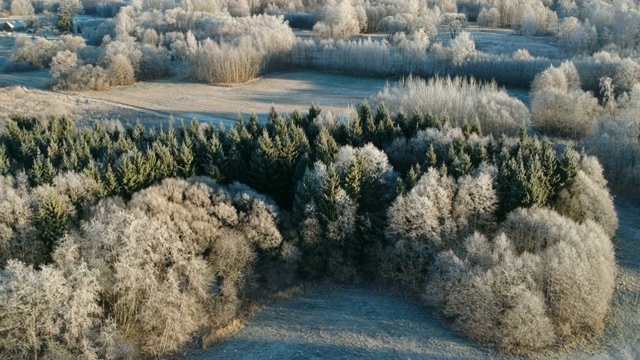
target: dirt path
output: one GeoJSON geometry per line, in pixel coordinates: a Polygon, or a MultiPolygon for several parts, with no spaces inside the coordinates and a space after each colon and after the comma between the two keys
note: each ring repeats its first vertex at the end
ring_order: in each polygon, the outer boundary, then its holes
{"type": "MultiPolygon", "coordinates": [[[[492,350],[483,348],[449,330],[441,319],[392,294],[365,287],[344,287],[333,288],[319,286],[294,299],[269,305],[263,312],[256,316],[246,328],[226,341],[215,345],[206,350],[194,350],[186,354],[186,358],[199,360],[220,359],[454,359],[507,358],[492,350]]],[[[620,228],[616,237],[617,254],[620,271],[612,309],[605,334],[597,340],[571,351],[549,355],[542,358],[557,359],[640,359],[640,204],[623,199],[615,202],[620,218],[620,228]]]]}

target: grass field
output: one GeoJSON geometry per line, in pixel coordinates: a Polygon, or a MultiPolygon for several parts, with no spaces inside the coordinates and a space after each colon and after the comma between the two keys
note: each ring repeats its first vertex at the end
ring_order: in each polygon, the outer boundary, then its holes
{"type": "Polygon", "coordinates": [[[204,121],[229,124],[235,120],[239,114],[247,115],[254,113],[264,120],[273,105],[279,113],[289,113],[297,109],[305,113],[312,104],[320,106],[325,112],[329,111],[338,116],[346,114],[351,106],[359,104],[362,100],[380,91],[386,84],[386,80],[354,78],[346,76],[308,72],[289,73],[270,75],[245,84],[231,87],[224,87],[180,81],[174,78],[155,82],[147,82],[105,91],[75,93],[80,96],[172,115],[186,119],[195,118],[204,121]]]}
{"type": "Polygon", "coordinates": [[[85,98],[81,96],[64,94],[19,86],[0,88],[0,129],[4,126],[5,122],[10,115],[15,114],[45,118],[64,115],[78,121],[84,121],[108,119],[118,119],[124,122],[134,122],[138,120],[147,124],[156,124],[167,120],[168,115],[143,109],[139,109],[124,105],[114,104],[109,102],[85,98]]]}
{"type": "MultiPolygon", "coordinates": [[[[476,44],[476,49],[483,52],[494,54],[503,54],[510,55],[518,49],[527,49],[532,56],[552,58],[558,58],[560,55],[556,45],[557,41],[554,36],[527,36],[518,34],[515,30],[504,28],[494,29],[473,25],[467,25],[464,30],[470,32],[476,44]]],[[[438,41],[443,36],[450,37],[447,33],[441,32],[438,37],[438,41]]]]}

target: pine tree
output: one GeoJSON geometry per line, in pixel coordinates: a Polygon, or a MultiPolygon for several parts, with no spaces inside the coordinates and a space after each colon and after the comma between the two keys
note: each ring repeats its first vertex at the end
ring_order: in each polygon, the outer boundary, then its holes
{"type": "Polygon", "coordinates": [[[224,179],[221,167],[225,162],[225,157],[223,145],[218,135],[214,133],[206,143],[204,154],[205,163],[203,167],[204,171],[204,175],[209,177],[221,183],[224,179]]]}
{"type": "Polygon", "coordinates": [[[356,153],[354,158],[352,162],[350,163],[344,183],[344,187],[346,191],[349,196],[355,203],[359,203],[362,194],[361,193],[363,182],[365,175],[365,166],[359,153],[356,153]]]}
{"type": "Polygon", "coordinates": [[[472,132],[477,134],[479,137],[483,137],[483,134],[481,124],[479,119],[477,117],[476,120],[472,126],[471,130],[472,132]]]}
{"type": "Polygon", "coordinates": [[[29,171],[29,179],[32,186],[37,186],[43,184],[49,184],[57,174],[56,170],[53,165],[49,159],[42,156],[43,155],[38,155],[34,161],[33,165],[29,171]]]}
{"type": "Polygon", "coordinates": [[[256,114],[254,113],[250,115],[249,122],[248,130],[252,138],[255,139],[259,137],[261,135],[263,128],[256,114]]]}
{"type": "Polygon", "coordinates": [[[269,124],[273,124],[274,123],[279,119],[279,115],[273,106],[270,109],[267,120],[269,124]]]}
{"type": "Polygon", "coordinates": [[[377,130],[377,135],[374,140],[374,144],[379,147],[382,147],[386,144],[390,143],[396,136],[396,127],[387,108],[382,104],[377,110],[375,117],[376,128],[377,130]]]}
{"type": "Polygon", "coordinates": [[[189,178],[195,174],[195,163],[194,159],[193,146],[191,141],[185,141],[181,144],[178,156],[178,160],[177,175],[184,178],[189,178]]]}
{"type": "Polygon", "coordinates": [[[399,127],[401,131],[405,138],[410,138],[414,135],[415,131],[415,127],[413,127],[412,129],[410,120],[404,112],[400,112],[396,114],[395,118],[395,122],[399,127]]]}
{"type": "Polygon", "coordinates": [[[338,192],[341,190],[340,185],[340,177],[332,166],[328,166],[326,177],[322,184],[322,197],[319,206],[318,212],[321,223],[325,226],[331,222],[337,220],[338,214],[337,208],[336,208],[338,192]]]}
{"type": "Polygon", "coordinates": [[[556,169],[557,176],[558,182],[558,188],[565,188],[572,189],[578,169],[578,162],[577,153],[573,149],[569,148],[565,148],[563,155],[559,160],[556,169]]]}
{"type": "Polygon", "coordinates": [[[303,128],[306,128],[307,124],[306,122],[306,118],[302,116],[302,115],[298,109],[294,109],[294,110],[289,117],[290,118],[289,120],[293,122],[296,126],[299,126],[303,128]]]}
{"type": "Polygon", "coordinates": [[[119,195],[121,187],[120,187],[117,175],[112,169],[111,165],[107,165],[106,169],[103,176],[102,182],[105,189],[107,195],[110,196],[119,195]]]}
{"type": "Polygon", "coordinates": [[[0,144],[0,175],[5,175],[9,174],[10,170],[10,163],[6,148],[4,144],[0,144]]]}
{"type": "Polygon", "coordinates": [[[313,123],[316,118],[321,115],[321,110],[318,106],[312,105],[309,109],[308,113],[307,113],[305,121],[307,123],[302,127],[306,127],[313,123]]]}
{"type": "Polygon", "coordinates": [[[316,138],[314,150],[315,150],[315,159],[321,161],[326,164],[331,164],[334,160],[337,153],[339,149],[338,144],[326,128],[322,128],[318,137],[316,138]]]}
{"type": "Polygon", "coordinates": [[[427,162],[428,160],[428,167],[436,167],[438,161],[437,156],[432,142],[429,146],[428,157],[427,162]]]}
{"type": "Polygon", "coordinates": [[[145,170],[144,163],[145,163],[144,158],[138,150],[134,152],[125,154],[121,156],[118,166],[118,181],[121,186],[121,191],[124,196],[128,197],[145,186],[146,176],[148,175],[145,170]]]}
{"type": "Polygon", "coordinates": [[[154,174],[155,175],[151,177],[156,180],[160,180],[177,176],[178,166],[176,159],[172,154],[170,149],[166,146],[161,144],[157,141],[153,143],[150,152],[155,160],[155,165],[153,168],[154,174]]]}
{"type": "Polygon", "coordinates": [[[362,124],[359,116],[353,116],[349,121],[348,126],[346,130],[347,131],[346,136],[347,136],[346,141],[351,145],[355,147],[362,146],[364,141],[364,136],[362,124]]]}
{"type": "Polygon", "coordinates": [[[65,212],[61,197],[56,193],[51,193],[38,204],[38,208],[36,224],[39,239],[44,243],[46,254],[44,254],[47,262],[51,260],[50,257],[59,239],[63,237],[67,230],[67,226],[68,216],[65,212]]]}
{"type": "Polygon", "coordinates": [[[422,175],[422,170],[420,164],[416,164],[411,167],[411,168],[407,174],[407,177],[405,183],[405,191],[407,192],[411,190],[417,183],[422,175]]]}
{"type": "Polygon", "coordinates": [[[67,152],[65,152],[62,157],[61,166],[62,171],[67,172],[67,171],[71,171],[76,172],[79,168],[79,161],[75,151],[71,150],[73,151],[67,152]]]}
{"type": "Polygon", "coordinates": [[[440,120],[432,115],[428,114],[427,114],[425,115],[424,115],[422,123],[423,125],[419,126],[419,129],[422,130],[429,128],[435,128],[441,131],[444,126],[444,122],[440,120]]]}
{"type": "Polygon", "coordinates": [[[95,161],[91,160],[83,170],[82,172],[84,175],[100,184],[101,182],[100,174],[100,170],[97,165],[95,161]]]}

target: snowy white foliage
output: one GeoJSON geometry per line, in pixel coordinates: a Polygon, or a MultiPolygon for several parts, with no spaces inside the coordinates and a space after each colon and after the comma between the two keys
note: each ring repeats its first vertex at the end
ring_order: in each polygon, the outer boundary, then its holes
{"type": "Polygon", "coordinates": [[[313,31],[321,38],[338,40],[347,39],[355,35],[359,34],[362,29],[366,29],[366,15],[364,9],[361,4],[354,6],[352,0],[328,0],[320,14],[320,21],[313,27],[313,31]]]}
{"type": "Polygon", "coordinates": [[[536,77],[532,85],[531,95],[532,99],[531,109],[532,125],[546,132],[576,139],[580,139],[595,133],[597,116],[600,110],[597,99],[590,93],[581,90],[580,83],[580,78],[574,65],[570,62],[566,62],[557,68],[552,66],[536,77]]]}
{"type": "Polygon", "coordinates": [[[479,233],[466,238],[464,251],[445,251],[439,254],[431,270],[432,277],[425,293],[442,306],[446,315],[455,316],[460,330],[483,342],[493,344],[506,351],[517,353],[535,352],[558,343],[572,343],[602,333],[614,288],[616,266],[612,242],[600,226],[589,220],[582,224],[578,224],[550,210],[538,209],[520,209],[508,216],[501,233],[491,240],[479,233]]]}
{"type": "Polygon", "coordinates": [[[602,119],[596,133],[593,137],[586,139],[583,143],[589,153],[598,156],[605,170],[605,175],[614,190],[633,196],[637,196],[640,183],[640,130],[640,84],[635,84],[631,92],[619,97],[618,106],[610,117],[606,117],[602,119]]]}
{"type": "Polygon", "coordinates": [[[89,268],[81,259],[77,248],[72,239],[65,239],[54,254],[54,263],[37,270],[16,260],[10,260],[0,275],[0,330],[1,335],[0,346],[7,355],[37,358],[39,353],[43,352],[53,358],[59,357],[61,353],[73,357],[96,358],[95,345],[90,337],[99,321],[102,311],[97,302],[99,289],[97,280],[98,272],[89,268]]]}
{"type": "Polygon", "coordinates": [[[496,169],[490,166],[483,166],[474,174],[462,177],[456,182],[453,178],[439,174],[435,168],[429,169],[406,195],[400,195],[389,209],[386,236],[393,243],[386,253],[387,269],[400,269],[397,274],[387,274],[399,278],[402,282],[419,291],[426,282],[427,269],[439,252],[447,249],[456,248],[457,239],[462,238],[480,229],[491,230],[495,225],[494,213],[497,206],[497,197],[493,183],[496,169]]]}
{"type": "Polygon", "coordinates": [[[479,120],[484,131],[496,134],[506,133],[511,134],[517,133],[519,127],[526,124],[528,120],[528,110],[522,102],[509,96],[504,90],[500,90],[495,83],[481,84],[472,79],[468,80],[457,78],[432,78],[427,81],[417,78],[409,78],[393,86],[388,86],[371,100],[374,105],[384,103],[387,107],[410,114],[416,113],[433,116],[438,119],[447,120],[451,125],[461,126],[465,123],[472,124],[479,120]]]}

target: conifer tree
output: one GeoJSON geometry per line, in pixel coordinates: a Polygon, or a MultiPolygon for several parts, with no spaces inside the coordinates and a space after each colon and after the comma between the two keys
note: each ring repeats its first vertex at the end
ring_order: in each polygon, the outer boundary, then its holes
{"type": "Polygon", "coordinates": [[[112,196],[120,194],[120,190],[121,188],[119,184],[118,178],[116,174],[113,170],[110,164],[108,164],[104,173],[102,181],[103,185],[108,196],[112,196]]]}
{"type": "Polygon", "coordinates": [[[344,183],[344,187],[346,191],[349,196],[355,203],[359,203],[361,195],[362,187],[365,175],[365,166],[359,153],[356,153],[353,161],[349,165],[348,171],[344,183]]]}
{"type": "Polygon", "coordinates": [[[9,174],[10,170],[10,163],[9,159],[5,145],[0,143],[0,176],[9,174]]]}
{"type": "Polygon", "coordinates": [[[346,139],[347,143],[355,147],[361,146],[363,144],[365,135],[363,130],[363,126],[359,114],[358,116],[354,116],[350,118],[348,126],[346,129],[347,133],[346,134],[346,139]]]}
{"type": "Polygon", "coordinates": [[[279,114],[278,113],[273,106],[270,109],[267,120],[268,123],[271,124],[275,123],[279,118],[279,114]]]}
{"type": "Polygon", "coordinates": [[[223,145],[218,135],[214,132],[205,145],[204,156],[201,158],[204,158],[203,174],[219,182],[224,180],[222,168],[225,161],[225,157],[223,145]]]}
{"type": "Polygon", "coordinates": [[[191,141],[185,141],[181,144],[178,156],[178,162],[177,175],[184,178],[189,178],[195,174],[195,163],[194,159],[193,146],[191,141]]]}
{"type": "Polygon", "coordinates": [[[433,145],[433,143],[432,142],[429,146],[429,149],[427,154],[428,158],[427,157],[428,164],[427,168],[432,167],[436,167],[438,162],[437,153],[436,155],[435,149],[433,145]]]}
{"type": "Polygon", "coordinates": [[[256,114],[255,113],[250,115],[249,122],[248,130],[251,135],[252,138],[255,139],[259,137],[262,133],[263,128],[256,114]]]}
{"type": "Polygon", "coordinates": [[[58,194],[52,191],[43,199],[38,203],[38,207],[36,223],[36,227],[38,231],[38,236],[44,245],[46,253],[45,256],[47,262],[51,260],[50,257],[58,240],[63,237],[67,230],[67,226],[68,216],[64,208],[62,200],[58,194]]]}
{"type": "Polygon", "coordinates": [[[335,160],[335,155],[338,151],[338,144],[326,128],[322,128],[318,137],[316,138],[314,147],[315,155],[314,154],[315,159],[321,161],[326,164],[330,164],[335,160]]]}
{"type": "Polygon", "coordinates": [[[326,177],[323,182],[321,187],[322,189],[322,197],[319,206],[319,216],[325,226],[330,222],[337,220],[338,212],[336,208],[337,198],[338,194],[341,189],[340,184],[340,178],[333,166],[328,166],[326,177]]]}

